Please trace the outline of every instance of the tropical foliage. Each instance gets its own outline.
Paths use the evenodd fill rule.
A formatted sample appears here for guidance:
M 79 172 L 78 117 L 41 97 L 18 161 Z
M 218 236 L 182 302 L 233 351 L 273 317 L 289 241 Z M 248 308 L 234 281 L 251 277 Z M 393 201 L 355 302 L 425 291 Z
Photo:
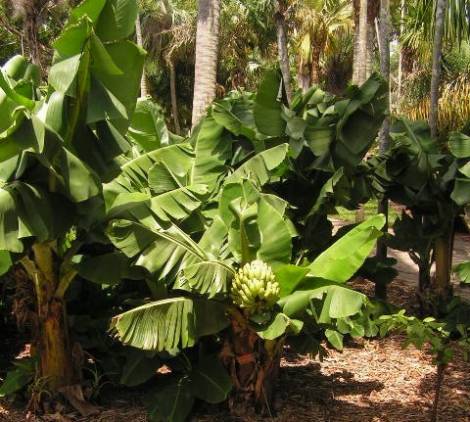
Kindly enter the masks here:
M 444 28 L 444 80 L 464 81 L 465 58 L 449 45 L 468 39 L 468 4 L 450 0 L 442 18 L 436 18 L 434 2 L 409 1 L 409 16 L 393 11 L 391 20 L 397 28 L 399 81 L 389 86 L 382 53 L 382 76 L 375 72 L 375 43 L 382 47 L 387 7 L 384 1 L 377 28 L 368 27 L 366 39 L 357 40 L 358 1 L 200 1 L 185 1 L 85 0 L 73 8 L 61 2 L 38 2 L 42 10 L 33 18 L 34 2 L 1 2 L 1 23 L 12 44 L 2 44 L 1 54 L 9 56 L 0 69 L 0 276 L 13 278 L 16 287 L 14 312 L 18 325 L 28 326 L 31 354 L 16 361 L 0 387 L 0 397 L 10 396 L 29 385 L 31 411 L 45 410 L 61 394 L 87 418 L 97 410 L 90 403 L 98 398 L 102 381 L 146 389 L 150 420 L 185 421 L 198 399 L 211 404 L 226 403 L 232 413 L 242 417 L 255 412 L 273 416 L 277 377 L 284 351 L 323 357 L 330 346 L 342 351 L 345 338 L 385 336 L 392 330 L 405 330 L 408 342 L 420 347 L 428 344 L 441 366 L 451 360 L 453 339 L 467 352 L 470 323 L 466 303 L 452 297 L 450 280 L 455 222 L 470 203 L 470 143 L 465 106 L 447 107 L 459 83 L 452 83 L 442 90 L 440 136 L 432 136 L 428 124 L 392 115 L 390 101 L 404 90 L 426 101 L 430 76 L 414 89 L 401 81 L 412 65 L 424 75 L 431 62 L 426 50 L 437 26 Z M 385 287 L 396 277 L 395 261 L 384 254 L 372 255 L 379 238 L 382 245 L 406 251 L 418 266 L 421 313 L 434 317 L 418 318 L 354 289 L 348 282 L 360 274 Z M 386 212 L 334 230 L 331 216 L 339 208 L 355 212 L 371 200 L 386 206 L 391 200 L 404 210 L 388 233 Z M 362 41 L 368 42 L 367 79 L 362 86 L 346 85 L 352 73 L 352 55 Z M 415 120 L 434 114 L 408 103 L 393 106 Z M 468 261 L 453 268 L 463 284 L 470 281 Z M 12 55 L 16 39 L 24 41 L 24 55 Z M 373 23 L 378 11 L 370 6 L 367 20 Z M 194 112 L 191 117 L 191 92 L 195 92 Z M 195 62 L 198 76 L 194 86 L 192 74 Z M 0 314 L 11 305 L 0 301 Z M 217 64 L 219 42 L 224 53 Z M 8 17 L 4 11 L 18 10 L 22 11 Z M 380 130 L 380 151 L 375 151 Z

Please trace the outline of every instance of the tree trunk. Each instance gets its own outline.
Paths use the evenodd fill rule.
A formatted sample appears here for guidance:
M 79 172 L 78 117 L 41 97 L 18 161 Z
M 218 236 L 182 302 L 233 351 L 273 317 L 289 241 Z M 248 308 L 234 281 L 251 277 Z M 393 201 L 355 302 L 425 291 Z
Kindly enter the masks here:
M 192 117 L 192 127 L 194 128 L 204 115 L 208 107 L 215 98 L 216 90 L 216 79 L 218 56 L 219 26 L 220 4 L 220 0 L 198 0 L 198 14 L 197 25 L 196 48 L 194 91 Z
M 453 238 L 454 236 L 453 227 L 444 234 L 435 240 L 434 247 L 434 256 L 436 271 L 431 283 L 432 291 L 432 297 L 434 304 L 435 313 L 439 314 L 443 307 L 447 304 L 449 299 L 452 295 L 452 290 L 450 282 L 452 267 L 452 260 Z
M 250 327 L 248 322 L 240 312 L 234 311 L 232 315 L 232 322 L 226 338 L 221 356 L 222 361 L 232 378 L 233 388 L 229 401 L 231 413 L 242 418 L 257 413 L 272 417 L 274 413 L 274 403 L 276 387 L 280 365 L 280 360 L 283 347 L 283 339 L 279 339 L 270 341 L 261 339 L 254 330 Z
M 353 63 L 353 74 L 352 83 L 356 85 L 361 85 L 367 80 L 367 70 L 368 54 L 367 50 L 368 42 L 368 0 L 360 0 L 359 2 L 355 2 L 355 6 L 359 8 L 359 12 L 356 11 L 358 18 L 358 24 L 355 29 L 356 44 L 355 47 L 355 55 Z M 356 212 L 355 221 L 359 222 L 363 221 L 365 217 L 365 213 L 363 205 L 361 204 Z
M 308 63 L 304 63 L 300 62 L 297 76 L 298 84 L 304 94 L 309 89 L 311 85 L 311 74 L 310 69 L 308 65 Z
M 402 87 L 403 83 L 404 59 L 404 51 L 403 47 L 400 42 L 399 54 L 398 73 L 397 99 L 397 106 L 401 100 Z M 401 17 L 399 31 L 400 38 L 404 32 L 404 21 L 406 14 L 406 5 L 405 0 L 401 0 L 401 11 L 400 15 Z
M 34 284 L 35 288 L 37 304 L 38 330 L 35 344 L 39 359 L 39 376 L 45 380 L 49 391 L 56 392 L 62 387 L 72 385 L 75 380 L 74 367 L 68 334 L 65 305 L 62 298 L 56 294 L 59 283 L 59 277 L 54 258 L 54 253 L 50 244 L 34 244 L 31 259 L 27 258 L 22 261 L 23 265 Z
M 44 1 L 40 1 L 34 0 L 35 1 L 23 2 L 23 39 L 31 62 L 36 65 L 42 70 L 41 49 L 39 39 L 39 19 L 44 5 Z
M 40 337 L 37 350 L 40 356 L 40 376 L 45 378 L 49 389 L 56 391 L 60 388 L 65 386 L 72 385 L 74 380 L 73 368 L 74 368 L 69 341 L 67 334 L 65 306 L 62 300 L 54 298 L 50 298 L 48 304 L 39 309 L 39 316 Z
M 369 0 L 367 6 L 367 41 L 366 54 L 367 58 L 366 65 L 365 79 L 369 78 L 373 70 L 374 64 L 374 57 L 376 42 L 379 43 L 378 38 L 378 33 L 376 30 L 375 25 L 378 20 L 379 15 L 380 11 L 380 0 Z
M 286 5 L 284 0 L 277 0 L 277 10 L 275 16 L 276 25 L 279 63 L 282 75 L 286 96 L 289 104 L 290 104 L 292 97 L 291 79 L 290 70 L 290 64 L 288 52 L 287 39 L 285 21 Z
M 390 114 L 390 40 L 391 36 L 390 13 L 390 0 L 381 0 L 380 5 L 380 16 L 378 38 L 380 53 L 380 64 L 382 77 L 388 82 L 387 98 L 388 110 Z M 379 150 L 382 155 L 388 150 L 390 141 L 390 123 L 389 116 L 386 116 L 382 125 L 379 135 Z M 387 257 L 387 249 L 385 237 L 379 238 L 377 244 L 376 257 L 383 262 Z M 383 229 L 385 235 L 388 231 L 388 199 L 385 197 L 380 200 L 378 207 L 378 212 L 383 213 L 386 217 L 386 223 Z M 378 298 L 386 301 L 387 293 L 387 286 L 376 280 L 375 289 L 375 293 Z
M 358 67 L 357 63 L 359 58 L 359 24 L 360 4 L 360 0 L 353 0 L 353 13 L 354 25 L 353 48 L 353 52 L 352 75 L 352 84 L 356 79 L 357 67 Z
M 176 77 L 174 65 L 173 61 L 170 59 L 168 63 L 170 74 L 170 89 L 171 103 L 172 113 L 175 129 L 175 134 L 181 134 L 181 129 L 179 120 L 178 115 L 178 108 L 176 88 Z
M 431 266 L 427 263 L 422 263 L 418 266 L 419 270 L 418 276 L 419 278 L 419 293 L 420 295 L 429 290 L 431 283 Z
M 140 17 L 141 16 L 137 15 L 135 26 L 136 30 L 136 41 L 138 46 L 142 48 L 143 48 L 143 39 L 141 26 Z M 142 72 L 140 88 L 141 93 L 141 97 L 146 97 L 149 95 L 149 91 L 146 77 L 145 72 L 145 65 L 142 71 Z
M 353 79 L 352 84 L 361 85 L 365 82 L 367 73 L 367 62 L 368 58 L 367 49 L 368 31 L 367 27 L 368 17 L 368 0 L 360 0 L 356 6 L 359 6 L 358 17 L 358 24 L 354 31 L 356 31 L 355 36 L 357 37 L 355 50 L 356 56 L 354 59 Z
M 379 149 L 381 154 L 385 153 L 388 150 L 390 142 L 390 118 L 389 116 L 391 111 L 390 100 L 390 52 L 391 30 L 390 1 L 388 0 L 381 0 L 380 9 L 379 31 L 378 38 L 380 53 L 380 65 L 382 77 L 387 83 L 388 88 L 386 93 L 387 109 L 388 114 L 385 118 L 379 134 Z
M 431 98 L 431 103 L 429 117 L 429 124 L 431 131 L 431 136 L 436 139 L 438 135 L 438 116 L 439 88 L 441 75 L 442 57 L 442 45 L 444 30 L 445 13 L 447 6 L 447 0 L 437 0 L 435 23 L 435 27 L 433 47 L 432 69 L 431 88 L 430 96 Z
M 320 61 L 321 51 L 319 50 L 315 47 L 312 48 L 311 71 L 311 84 L 319 84 L 320 82 Z

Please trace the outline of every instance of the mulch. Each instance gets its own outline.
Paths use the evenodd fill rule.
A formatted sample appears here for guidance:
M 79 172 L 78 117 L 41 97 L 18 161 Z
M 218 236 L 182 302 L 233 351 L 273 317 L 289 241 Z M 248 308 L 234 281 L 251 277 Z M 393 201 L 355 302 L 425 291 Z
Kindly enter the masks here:
M 269 419 L 278 422 L 310 421 L 359 422 L 430 422 L 436 382 L 436 367 L 427 353 L 413 348 L 403 348 L 404 337 L 397 334 L 383 339 L 365 340 L 348 342 L 343 352 L 329 350 L 328 356 L 321 362 L 308 356 L 300 356 L 288 352 L 282 362 L 275 416 Z M 438 420 L 443 422 L 470 421 L 470 365 L 458 353 L 454 362 L 446 368 L 441 391 Z M 138 394 L 120 391 L 111 395 L 113 399 L 106 399 L 98 416 L 86 418 L 75 417 L 71 414 L 58 414 L 29 420 L 36 422 L 56 421 L 61 422 L 146 422 L 145 410 L 140 403 Z M 395 280 L 389 287 L 390 301 L 411 311 L 416 308 L 415 287 L 400 280 Z M 219 408 L 200 407 L 192 417 L 191 421 L 206 422 L 256 422 L 268 419 L 256 418 L 235 418 Z M 25 412 L 4 401 L 0 401 L 0 421 L 16 422 L 25 421 Z M 366 281 L 354 283 L 356 287 L 368 293 L 372 292 L 372 284 Z

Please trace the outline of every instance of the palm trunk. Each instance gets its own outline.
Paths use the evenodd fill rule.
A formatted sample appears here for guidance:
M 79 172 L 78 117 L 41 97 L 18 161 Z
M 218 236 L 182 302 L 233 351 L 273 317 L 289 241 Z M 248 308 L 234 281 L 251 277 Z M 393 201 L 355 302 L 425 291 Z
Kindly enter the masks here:
M 366 65 L 365 79 L 369 78 L 372 72 L 374 63 L 374 56 L 376 41 L 379 45 L 378 35 L 375 26 L 379 16 L 380 10 L 380 0 L 369 0 L 367 6 L 367 41 L 366 54 L 367 58 Z
M 195 71 L 194 92 L 192 118 L 192 127 L 195 127 L 204 115 L 208 107 L 215 98 L 216 90 L 216 79 L 218 56 L 219 26 L 220 4 L 220 0 L 198 0 L 198 17 L 196 43 L 196 54 Z
M 140 17 L 141 16 L 137 15 L 135 26 L 136 30 L 136 41 L 138 46 L 142 48 L 143 48 L 143 39 L 141 26 Z M 149 95 L 149 91 L 146 77 L 145 72 L 145 67 L 142 72 L 140 89 L 141 93 L 141 97 L 146 97 Z
M 289 105 L 292 97 L 291 81 L 290 70 L 290 66 L 287 43 L 287 39 L 285 23 L 286 3 L 282 0 L 278 0 L 277 5 L 277 9 L 275 16 L 277 35 L 278 52 L 279 62 L 283 80 L 286 95 Z
M 33 249 L 32 259 L 26 258 L 22 261 L 23 265 L 34 284 L 35 288 L 37 303 L 38 329 L 35 347 L 39 357 L 39 376 L 45 380 L 49 391 L 56 392 L 62 387 L 71 385 L 75 380 L 74 368 L 66 320 L 66 311 L 62 296 L 56 294 L 59 283 L 59 278 L 54 260 L 54 253 L 50 244 L 34 244 Z
M 403 48 L 400 43 L 399 55 L 398 72 L 397 101 L 397 105 L 401 101 L 401 97 L 403 81 L 403 56 L 404 56 L 403 52 Z M 400 30 L 399 34 L 400 38 L 404 32 L 404 21 L 406 14 L 406 7 L 405 0 L 401 0 L 401 13 Z
M 380 7 L 380 19 L 378 35 L 378 39 L 380 50 L 380 61 L 382 77 L 388 82 L 387 98 L 388 110 L 390 114 L 390 38 L 391 34 L 390 21 L 390 4 L 389 0 L 381 0 Z M 379 150 L 382 155 L 388 150 L 390 141 L 390 121 L 388 115 L 384 120 L 379 135 Z M 387 245 L 384 237 L 378 239 L 377 246 L 376 257 L 383 262 L 387 257 Z M 378 212 L 383 213 L 386 217 L 386 223 L 383 229 L 385 235 L 388 231 L 388 199 L 385 197 L 380 200 L 378 207 Z M 376 281 L 375 288 L 375 295 L 382 300 L 386 300 L 387 294 L 387 286 L 383 283 Z
M 311 83 L 314 84 L 319 84 L 320 82 L 320 61 L 321 51 L 318 49 L 314 47 L 312 50 L 311 71 Z
M 356 28 L 356 32 L 355 36 L 357 37 L 356 42 L 357 44 L 355 48 L 356 57 L 354 59 L 353 80 L 353 84 L 360 85 L 364 83 L 366 79 L 367 65 L 368 56 L 367 51 L 368 29 L 367 31 L 368 13 L 368 0 L 360 0 L 358 6 L 359 6 L 358 17 L 358 25 Z
M 429 124 L 431 131 L 431 136 L 436 139 L 438 135 L 438 116 L 439 88 L 441 75 L 442 49 L 442 45 L 444 30 L 445 13 L 447 6 L 447 0 L 437 0 L 435 23 L 435 27 L 433 49 L 432 69 L 431 90 L 430 94 L 431 98 L 431 104 L 429 116 Z
M 353 78 L 352 83 L 356 85 L 361 85 L 367 80 L 367 70 L 368 54 L 367 50 L 368 38 L 368 0 L 360 0 L 359 4 L 355 4 L 359 6 L 358 19 L 358 25 L 356 28 L 356 32 L 355 36 L 357 36 L 355 51 L 356 56 L 353 63 Z M 365 217 L 365 213 L 363 205 L 360 205 L 359 209 L 357 210 L 355 218 L 357 223 L 363 221 Z
M 222 361 L 230 374 L 234 388 L 229 399 L 229 406 L 232 414 L 241 417 L 245 417 L 257 413 L 272 417 L 274 413 L 274 394 L 277 382 L 283 345 L 283 340 L 275 340 L 269 341 L 261 339 L 251 327 L 242 314 L 237 311 L 232 312 L 232 323 L 226 338 L 221 356 Z
M 353 13 L 354 25 L 353 48 L 353 52 L 352 75 L 352 80 L 353 84 L 356 79 L 357 79 L 356 75 L 358 66 L 357 64 L 359 57 L 359 22 L 360 4 L 360 0 L 353 0 Z
M 41 52 L 39 38 L 39 18 L 41 10 L 43 6 L 42 2 L 38 1 L 33 1 L 31 2 L 25 2 L 24 13 L 23 37 L 31 62 L 36 65 L 42 70 Z

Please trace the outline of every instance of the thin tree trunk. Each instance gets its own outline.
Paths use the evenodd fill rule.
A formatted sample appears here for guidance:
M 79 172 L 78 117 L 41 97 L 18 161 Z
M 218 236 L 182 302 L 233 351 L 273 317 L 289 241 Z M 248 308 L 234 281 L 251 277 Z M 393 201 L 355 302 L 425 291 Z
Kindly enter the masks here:
M 429 116 L 429 124 L 431 131 L 431 136 L 436 139 L 438 135 L 438 114 L 439 110 L 438 106 L 439 98 L 439 90 L 441 74 L 442 56 L 442 45 L 444 30 L 445 13 L 447 6 L 447 0 L 437 0 L 435 23 L 435 27 L 433 47 L 432 69 L 431 90 L 430 94 L 431 98 L 431 104 Z
M 136 41 L 138 46 L 142 48 L 143 48 L 143 40 L 141 24 L 139 15 L 137 15 L 135 26 L 136 32 Z M 141 97 L 146 97 L 149 95 L 149 91 L 146 77 L 145 72 L 145 65 L 142 71 L 142 72 L 140 88 L 141 93 Z
M 352 75 L 352 84 L 357 78 L 357 70 L 358 66 L 357 63 L 359 59 L 359 24 L 360 4 L 360 0 L 353 0 L 354 35 L 353 38 L 353 52 Z
M 380 5 L 380 19 L 378 35 L 378 39 L 380 51 L 380 64 L 382 77 L 388 82 L 387 96 L 388 113 L 390 113 L 390 39 L 391 37 L 390 0 L 381 0 Z M 390 118 L 386 115 L 379 134 L 379 150 L 382 155 L 388 150 L 390 141 Z M 377 244 L 376 257 L 383 262 L 387 257 L 387 249 L 385 237 L 379 238 Z M 385 235 L 388 231 L 388 199 L 385 197 L 380 200 L 378 207 L 378 212 L 383 213 L 386 217 L 386 223 L 383 229 Z M 378 298 L 386 300 L 387 294 L 387 285 L 376 281 L 375 288 L 375 293 Z
M 445 371 L 447 365 L 439 362 L 437 365 L 437 375 L 436 379 L 434 399 L 433 404 L 431 418 L 431 422 L 438 422 L 438 415 L 440 395 L 444 379 Z M 437 357 L 441 358 L 442 356 Z
M 216 94 L 216 84 L 218 53 L 219 31 L 220 0 L 198 0 L 198 14 L 196 44 L 196 51 L 195 74 L 192 119 L 192 127 L 195 127 L 204 115 L 208 107 L 214 99 Z
M 400 41 L 399 53 L 398 74 L 397 100 L 398 105 L 401 100 L 402 89 L 403 79 L 403 48 Z M 401 0 L 401 12 L 400 16 L 401 16 L 399 31 L 400 38 L 404 32 L 404 21 L 406 14 L 406 7 L 405 0 Z
M 29 57 L 32 63 L 38 66 L 42 71 L 41 49 L 39 39 L 39 19 L 44 6 L 44 1 L 39 1 L 36 0 L 28 2 L 23 2 L 23 32 L 23 37 Z
M 435 303 L 431 303 L 435 314 L 439 315 L 451 296 L 452 296 L 452 288 L 450 282 L 452 267 L 453 237 L 454 237 L 453 222 L 448 231 L 434 241 L 434 255 L 436 271 L 434 278 L 432 280 L 432 301 Z
M 290 64 L 288 52 L 285 19 L 286 5 L 284 0 L 277 0 L 277 10 L 275 16 L 277 35 L 278 52 L 279 62 L 283 80 L 286 96 L 289 104 L 290 104 L 292 97 L 291 79 L 290 70 Z
M 358 17 L 358 24 L 355 29 L 357 38 L 357 45 L 355 48 L 355 56 L 353 64 L 353 74 L 352 83 L 355 85 L 361 85 L 367 80 L 367 67 L 368 55 L 367 51 L 368 37 L 368 0 L 360 0 L 359 2 L 355 2 L 355 7 L 359 6 Z M 364 207 L 361 203 L 355 215 L 355 221 L 358 223 L 363 221 L 365 217 L 365 212 Z
M 181 134 L 181 128 L 178 115 L 178 108 L 176 88 L 176 77 L 174 65 L 173 61 L 170 59 L 168 63 L 169 67 L 170 75 L 170 91 L 171 101 L 172 115 L 174 123 L 175 129 L 176 134 Z
M 354 59 L 353 80 L 353 84 L 360 85 L 364 83 L 367 77 L 366 75 L 367 69 L 367 44 L 368 36 L 367 38 L 368 29 L 367 31 L 368 15 L 368 0 L 359 0 L 358 26 L 356 27 L 357 43 L 357 47 L 356 58 Z
M 374 57 L 376 41 L 378 42 L 378 34 L 376 30 L 375 25 L 378 19 L 380 11 L 380 0 L 369 0 L 367 6 L 367 42 L 366 53 L 367 57 L 366 66 L 365 79 L 369 78 L 372 72 L 374 64 Z

